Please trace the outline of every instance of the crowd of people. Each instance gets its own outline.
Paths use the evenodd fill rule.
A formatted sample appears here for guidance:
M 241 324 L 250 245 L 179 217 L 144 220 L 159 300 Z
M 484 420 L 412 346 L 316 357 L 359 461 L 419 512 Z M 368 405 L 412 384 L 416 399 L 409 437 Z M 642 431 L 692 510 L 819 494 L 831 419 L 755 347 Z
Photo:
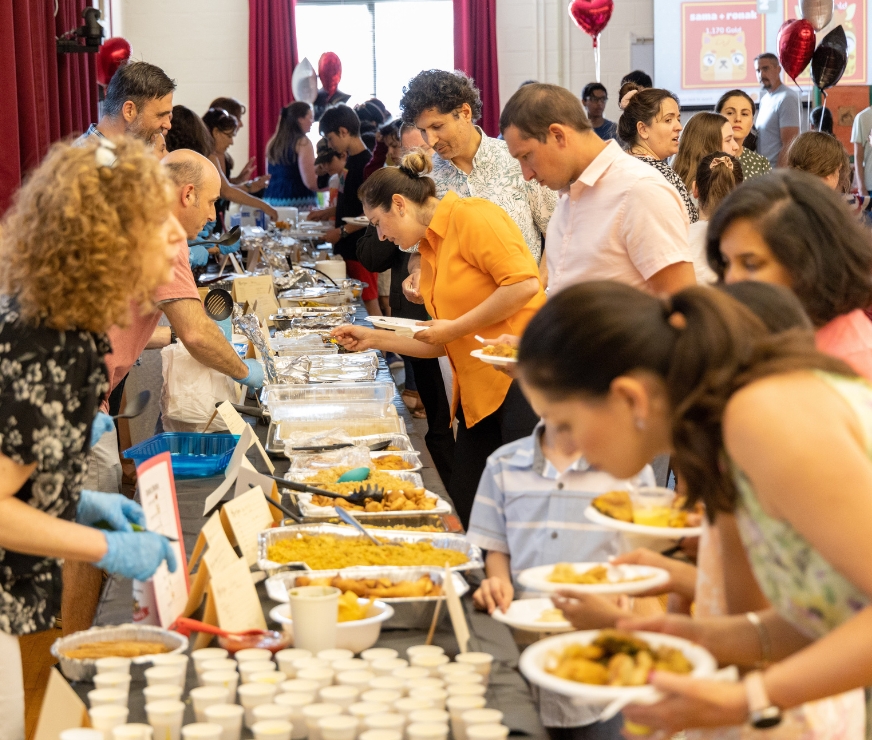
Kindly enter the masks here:
M 23 737 L 23 692 L 17 636 L 52 627 L 60 609 L 65 632 L 91 626 L 104 571 L 144 581 L 163 563 L 175 569 L 174 546 L 160 535 L 132 530 L 145 522 L 140 505 L 122 495 L 119 443 L 110 405 L 141 352 L 180 341 L 196 361 L 253 389 L 264 384 L 262 365 L 240 357 L 202 308 L 193 271 L 210 259 L 209 249 L 186 243 L 225 226 L 228 203 L 258 208 L 275 221 L 278 204 L 310 208 L 309 218 L 333 223 L 325 236 L 352 276 L 369 284 L 362 297 L 370 314 L 389 312 L 423 324 L 412 339 L 354 324 L 333 330 L 337 341 L 350 352 L 375 348 L 404 357 L 408 383 L 428 420 L 426 443 L 470 540 L 487 550 L 485 578 L 472 597 L 479 609 L 505 610 L 521 589 L 515 578 L 523 568 L 563 561 L 643 562 L 666 568 L 675 612 L 641 615 L 612 600 L 562 591 L 554 601 L 576 628 L 623 627 L 683 635 L 746 672 L 741 682 L 707 681 L 655 672 L 651 679 L 664 698 L 601 724 L 598 710 L 537 690 L 543 724 L 555 740 L 618 738 L 625 718 L 661 737 L 688 729 L 697 737 L 752 738 L 765 726 L 768 737 L 843 740 L 865 737 L 865 687 L 872 684 L 870 545 L 866 526 L 872 519 L 872 238 L 862 210 L 872 166 L 868 110 L 856 118 L 854 172 L 842 144 L 823 130 L 800 133 L 796 95 L 781 82 L 777 57 L 765 53 L 754 60 L 762 90 L 759 103 L 735 89 L 683 125 L 679 99 L 639 71 L 622 80 L 618 121 L 604 119 L 608 93 L 600 82 L 586 85 L 580 97 L 560 86 L 528 81 L 504 104 L 497 139 L 477 127 L 483 105 L 474 81 L 461 72 L 426 70 L 408 82 L 395 120 L 375 98 L 353 108 L 341 102 L 317 110 L 298 101 L 284 107 L 266 151 L 267 172 L 257 177 L 252 159 L 236 175 L 229 149 L 243 124 L 244 106 L 233 98 L 217 98 L 202 117 L 174 101 L 175 83 L 163 70 L 142 61 L 124 64 L 109 82 L 101 118 L 76 141 L 57 143 L 19 191 L 0 235 L 0 517 L 0 674 L 0 736 Z M 701 502 L 706 515 L 693 563 L 645 550 L 622 553 L 617 535 L 588 522 L 582 513 L 596 495 L 629 484 L 655 484 L 658 461 L 668 460 L 689 507 Z M 518 347 L 518 366 L 507 373 L 470 356 L 481 338 Z M 450 364 L 454 390 L 446 391 L 440 357 Z M 315 208 L 320 191 L 336 190 L 328 208 Z M 308 135 L 316 123 L 322 140 L 314 146 Z

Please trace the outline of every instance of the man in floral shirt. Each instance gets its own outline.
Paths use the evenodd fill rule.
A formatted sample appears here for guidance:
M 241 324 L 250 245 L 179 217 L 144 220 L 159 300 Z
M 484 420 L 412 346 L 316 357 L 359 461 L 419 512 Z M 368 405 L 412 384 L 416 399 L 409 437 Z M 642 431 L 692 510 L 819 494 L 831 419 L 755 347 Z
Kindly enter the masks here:
M 475 123 L 480 117 L 482 106 L 480 95 L 472 80 L 464 73 L 430 69 L 420 73 L 409 82 L 400 104 L 403 111 L 403 120 L 419 129 L 424 139 L 435 151 L 432 176 L 436 183 L 437 197 L 441 198 L 450 190 L 462 197 L 478 197 L 486 199 L 502 207 L 519 227 L 526 243 L 541 269 L 543 282 L 546 278 L 542 252 L 543 238 L 556 203 L 557 194 L 533 181 L 525 182 L 519 163 L 509 153 L 504 141 L 488 137 Z M 415 270 L 416 257 L 410 263 L 410 272 Z M 414 281 L 414 274 L 407 281 Z

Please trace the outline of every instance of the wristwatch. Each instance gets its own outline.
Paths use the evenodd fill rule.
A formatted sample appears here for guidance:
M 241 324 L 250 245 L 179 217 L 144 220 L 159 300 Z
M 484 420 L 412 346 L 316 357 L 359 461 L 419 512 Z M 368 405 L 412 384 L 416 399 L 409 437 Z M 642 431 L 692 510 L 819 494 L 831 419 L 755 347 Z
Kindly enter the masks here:
M 345 225 L 340 226 L 340 234 L 341 238 L 344 238 L 348 236 L 348 233 Z
M 744 681 L 749 709 L 749 722 L 755 729 L 767 729 L 772 728 L 780 724 L 782 720 L 782 713 L 780 708 L 771 703 L 765 688 L 762 671 L 754 671 L 745 676 Z
M 170 329 L 171 331 L 170 340 L 170 344 L 174 344 L 177 343 L 178 338 L 174 328 L 171 325 Z

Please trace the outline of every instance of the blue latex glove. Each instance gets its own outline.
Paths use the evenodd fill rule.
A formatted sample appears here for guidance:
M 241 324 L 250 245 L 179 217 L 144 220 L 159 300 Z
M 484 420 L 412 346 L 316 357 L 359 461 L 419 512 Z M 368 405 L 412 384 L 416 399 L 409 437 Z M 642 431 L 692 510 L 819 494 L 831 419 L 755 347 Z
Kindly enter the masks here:
M 250 370 L 246 377 L 236 380 L 241 384 L 254 389 L 258 389 L 262 387 L 264 383 L 264 369 L 260 362 L 253 358 L 242 360 Z
M 171 543 L 164 536 L 149 532 L 105 532 L 108 548 L 106 555 L 94 565 L 109 572 L 140 581 L 145 581 L 152 577 L 162 562 L 166 560 L 169 571 L 175 572 L 177 565 Z
M 205 246 L 199 245 L 189 247 L 189 262 L 192 267 L 198 267 L 205 266 L 208 262 L 209 254 Z
M 114 432 L 115 428 L 114 422 L 110 416 L 102 412 L 98 412 L 92 424 L 91 431 L 90 446 L 94 447 L 103 435 L 111 431 Z
M 240 251 L 241 245 L 241 239 L 234 244 L 230 245 L 219 245 L 219 250 L 222 255 L 226 255 Z
M 88 490 L 82 490 L 76 513 L 76 523 L 90 526 L 105 520 L 113 530 L 121 532 L 133 532 L 131 522 L 145 528 L 146 520 L 144 512 L 140 505 L 120 494 L 96 492 Z

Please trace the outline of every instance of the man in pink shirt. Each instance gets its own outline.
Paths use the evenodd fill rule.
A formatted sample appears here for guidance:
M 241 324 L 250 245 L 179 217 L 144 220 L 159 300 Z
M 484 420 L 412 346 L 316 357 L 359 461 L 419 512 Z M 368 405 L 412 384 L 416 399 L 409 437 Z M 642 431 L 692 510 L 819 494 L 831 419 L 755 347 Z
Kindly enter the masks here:
M 577 97 L 562 87 L 540 83 L 522 86 L 508 101 L 501 116 L 501 129 L 510 153 L 520 162 L 524 176 L 561 193 L 549 225 L 545 247 L 550 295 L 573 283 L 591 280 L 613 280 L 660 293 L 672 294 L 696 282 L 688 240 L 688 216 L 676 191 L 659 172 L 623 152 L 615 141 L 604 142 L 594 132 Z

